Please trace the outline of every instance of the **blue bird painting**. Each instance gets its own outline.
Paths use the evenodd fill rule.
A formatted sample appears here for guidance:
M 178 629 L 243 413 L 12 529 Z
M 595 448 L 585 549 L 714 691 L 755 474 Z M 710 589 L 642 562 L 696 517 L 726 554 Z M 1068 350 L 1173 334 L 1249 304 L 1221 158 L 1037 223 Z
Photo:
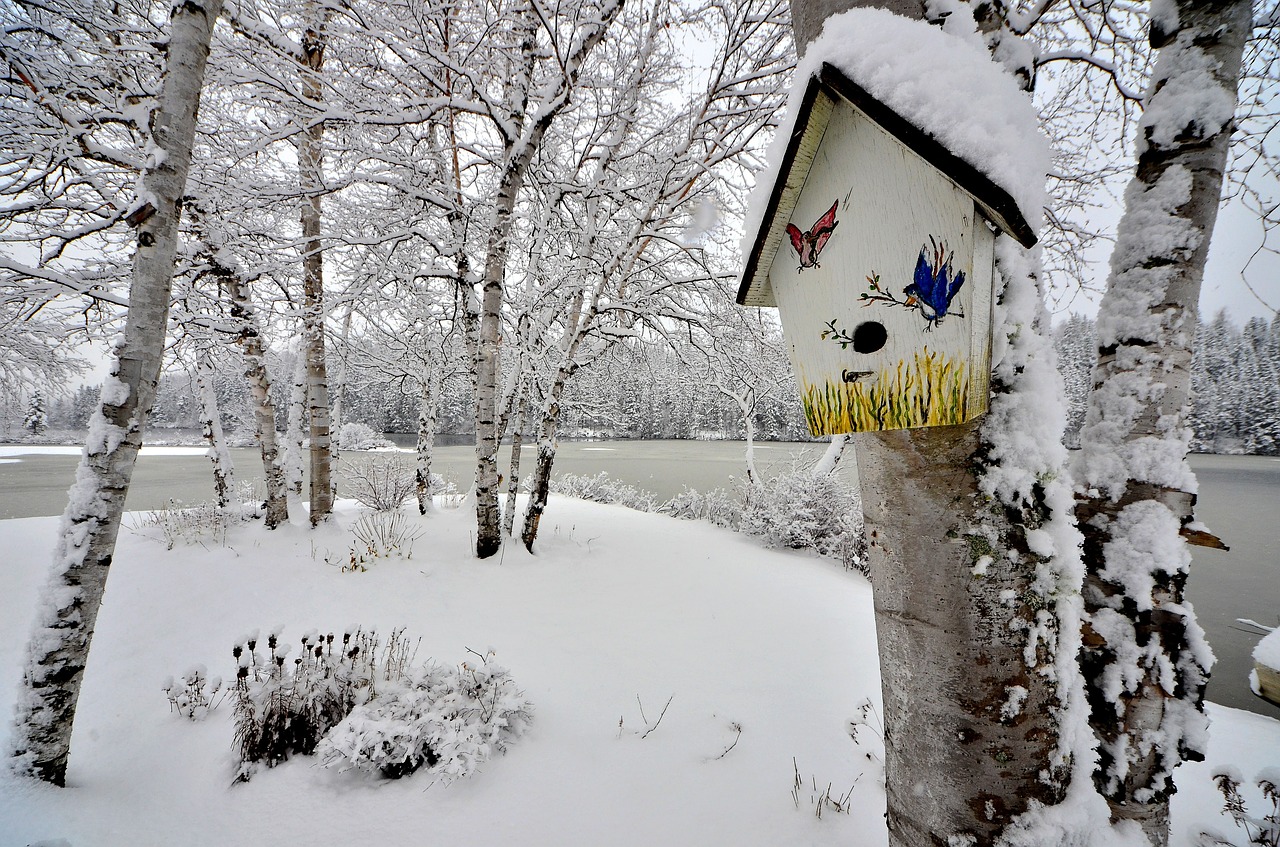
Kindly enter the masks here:
M 914 272 L 914 281 L 903 290 L 907 300 L 905 305 L 919 310 L 926 320 L 926 331 L 930 331 L 950 313 L 963 317 L 963 313 L 951 310 L 952 301 L 965 283 L 964 271 L 956 272 L 952 264 L 954 254 L 946 251 L 945 243 L 936 242 L 930 235 L 930 245 L 922 245 Z M 932 246 L 932 258 L 928 248 Z

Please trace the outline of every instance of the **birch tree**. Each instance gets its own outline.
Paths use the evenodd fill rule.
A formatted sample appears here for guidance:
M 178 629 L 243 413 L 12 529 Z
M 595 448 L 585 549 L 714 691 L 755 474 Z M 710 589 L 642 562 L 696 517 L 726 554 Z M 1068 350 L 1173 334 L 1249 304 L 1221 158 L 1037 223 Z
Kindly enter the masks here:
M 699 322 L 699 314 L 683 300 L 698 301 L 719 280 L 701 255 L 681 240 L 699 203 L 714 203 L 718 181 L 743 164 L 772 120 L 779 102 L 771 85 L 792 66 L 782 3 L 762 2 L 712 7 L 673 23 L 715 46 L 688 106 L 675 112 L 653 93 L 653 80 L 662 78 L 678 59 L 658 45 L 669 22 L 661 8 L 646 10 L 629 28 L 638 40 L 624 58 L 613 57 L 619 102 L 594 121 L 597 134 L 577 160 L 588 168 L 572 180 L 582 188 L 557 198 L 572 224 L 567 230 L 570 285 L 554 285 L 561 297 L 554 327 L 558 342 L 546 346 L 552 358 L 541 387 L 537 423 L 537 463 L 520 539 L 531 551 L 547 504 L 565 386 L 583 364 L 600 354 L 599 344 L 648 332 L 660 337 L 674 324 Z
M 303 242 L 303 278 L 304 300 L 303 325 L 307 381 L 307 411 L 310 424 L 310 521 L 313 526 L 326 519 L 332 510 L 330 410 L 326 367 L 324 322 L 325 310 L 323 263 L 321 232 L 324 152 L 323 143 L 325 123 L 321 117 L 313 116 L 299 136 L 298 147 L 299 177 L 303 200 L 301 208 L 301 231 Z M 305 29 L 301 44 L 302 98 L 318 110 L 322 107 L 323 89 L 320 77 L 326 49 L 323 21 Z
M 1140 127 L 1137 171 L 1129 187 L 1098 323 L 1098 356 L 1076 474 L 1085 494 L 1077 512 L 1085 538 L 1087 623 L 1084 660 L 1094 728 L 1101 744 L 1096 786 L 1110 803 L 1113 820 L 1136 820 L 1155 845 L 1167 844 L 1173 770 L 1183 758 L 1203 759 L 1208 734 L 1202 696 L 1212 658 L 1183 590 L 1191 558 L 1183 539 L 1213 543 L 1194 522 L 1195 478 L 1185 460 L 1190 436 L 1187 421 L 1197 301 L 1224 180 L 1244 44 L 1251 32 L 1251 9 L 1248 0 L 1177 0 L 1154 9 L 1150 37 L 1159 54 Z
M 51 577 L 43 590 L 15 720 L 12 754 L 16 771 L 59 785 L 65 785 L 73 719 L 94 628 L 104 591 L 130 479 L 159 376 L 167 322 L 181 208 L 211 32 L 222 5 L 221 0 L 190 0 L 172 8 L 161 88 L 151 123 L 151 140 L 131 216 L 137 241 L 124 337 L 116 350 L 111 375 L 104 381 L 101 407 L 91 422 L 89 436 L 62 522 Z

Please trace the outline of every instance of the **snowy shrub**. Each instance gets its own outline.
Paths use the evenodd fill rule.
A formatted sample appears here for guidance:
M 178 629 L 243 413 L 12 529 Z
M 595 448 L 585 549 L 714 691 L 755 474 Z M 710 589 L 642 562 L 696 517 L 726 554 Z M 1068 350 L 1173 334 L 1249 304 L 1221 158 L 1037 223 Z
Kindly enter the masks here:
M 604 471 L 592 477 L 566 474 L 555 479 L 553 486 L 558 493 L 596 502 L 621 505 L 641 511 L 656 511 L 682 519 L 705 520 L 719 526 L 761 537 L 765 545 L 812 550 L 841 562 L 844 567 L 867 575 L 860 504 L 855 491 L 834 474 L 816 474 L 805 468 L 773 477 L 765 483 L 747 488 L 744 494 L 736 497 L 720 488 L 706 493 L 687 489 L 659 507 L 651 493 L 611 478 Z
M 236 780 L 247 782 L 258 762 L 272 768 L 293 754 L 312 754 L 325 733 L 350 713 L 353 708 L 371 698 L 377 678 L 400 673 L 412 658 L 402 630 L 395 630 L 379 661 L 379 643 L 376 634 L 359 631 L 345 633 L 337 645 L 333 633 L 321 637 L 313 631 L 301 637 L 302 655 L 289 661 L 290 645 L 280 643 L 278 630 L 267 637 L 267 654 L 260 653 L 257 632 L 247 636 L 231 651 L 238 664 L 233 696 L 235 700 L 235 746 L 241 762 Z
M 341 472 L 349 494 L 363 505 L 380 512 L 393 511 L 416 493 L 416 482 L 415 469 L 411 463 L 399 457 L 383 457 L 348 461 Z
M 731 495 L 721 488 L 705 492 L 687 488 L 659 508 L 662 513 L 683 520 L 703 520 L 718 526 L 735 530 L 740 529 L 743 513 L 742 497 Z
M 603 471 L 594 476 L 567 474 L 559 476 L 552 481 L 553 490 L 563 495 L 606 504 L 620 505 L 644 512 L 656 511 L 657 505 L 656 499 L 652 493 L 609 477 L 608 473 Z
M 163 508 L 146 513 L 132 519 L 133 529 L 138 530 L 158 528 L 166 544 L 166 549 L 172 550 L 177 543 L 191 544 L 211 539 L 220 545 L 224 545 L 229 526 L 246 516 L 233 514 L 211 503 L 200 503 L 190 507 L 183 507 L 180 501 L 171 498 Z
M 325 563 L 341 566 L 343 571 L 366 571 L 376 560 L 393 557 L 412 559 L 412 544 L 421 534 L 419 529 L 412 525 L 403 511 L 376 511 L 361 515 L 350 527 L 356 543 L 349 547 L 345 557 L 338 561 L 326 556 Z
M 259 651 L 256 632 L 232 649 L 239 666 L 232 694 L 235 699 L 235 746 L 241 760 L 237 781 L 248 781 L 259 762 L 271 768 L 295 754 L 308 755 L 319 751 L 330 765 L 351 767 L 395 778 L 424 767 L 451 778 L 465 775 L 525 730 L 532 708 L 512 682 L 507 670 L 483 657 L 478 665 L 464 664 L 456 668 L 414 664 L 418 643 L 405 638 L 403 629 L 393 630 L 384 647 L 375 632 L 347 631 L 338 642 L 333 633 L 321 637 L 314 630 L 301 637 L 302 655 L 289 659 L 290 646 L 280 643 L 278 631 L 268 635 L 265 653 Z
M 815 474 L 807 470 L 799 470 L 775 476 L 764 484 L 750 489 L 740 526 L 742 532 L 761 537 L 767 546 L 780 546 L 795 549 L 812 549 L 824 556 L 838 559 L 846 567 L 866 574 L 861 512 L 856 494 L 839 478 L 832 474 Z
M 1235 768 L 1224 767 L 1216 770 L 1212 777 L 1225 801 L 1222 812 L 1230 815 L 1237 827 L 1243 829 L 1248 840 L 1246 844 L 1261 847 L 1280 847 L 1280 768 L 1271 767 L 1258 774 L 1256 781 L 1263 794 L 1264 802 L 1270 803 L 1270 813 L 1261 817 L 1255 817 L 1249 814 L 1246 802 L 1239 789 L 1244 778 Z M 1201 831 L 1196 847 L 1235 847 L 1234 842 L 1221 833 Z
M 430 493 L 437 497 L 437 503 L 441 508 L 450 509 L 460 508 L 465 498 L 464 494 L 459 492 L 455 482 L 435 473 L 430 474 Z
M 171 706 L 172 710 L 191 720 L 201 720 L 221 703 L 227 693 L 222 691 L 222 681 L 220 677 L 209 678 L 205 665 L 195 665 L 182 676 L 180 685 L 176 684 L 172 677 L 168 678 L 163 687 Z
M 449 780 L 467 776 L 496 751 L 504 751 L 508 742 L 520 736 L 530 721 L 531 705 L 513 683 L 508 670 L 490 661 L 492 653 L 477 664 L 465 663 L 455 668 L 431 664 L 411 670 L 398 683 L 388 685 L 367 703 L 358 706 L 324 738 L 319 751 L 329 765 L 344 769 L 353 768 L 395 779 L 424 768 Z
M 338 436 L 338 447 L 343 450 L 353 450 L 358 451 L 394 448 L 394 444 L 376 432 L 366 424 L 358 422 L 348 422 L 341 426 Z

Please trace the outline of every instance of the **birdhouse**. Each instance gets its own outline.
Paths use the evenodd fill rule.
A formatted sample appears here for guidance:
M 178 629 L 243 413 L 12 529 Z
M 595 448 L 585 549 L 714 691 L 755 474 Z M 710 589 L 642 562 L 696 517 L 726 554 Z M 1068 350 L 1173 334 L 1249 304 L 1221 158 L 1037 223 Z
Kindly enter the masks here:
M 737 300 L 741 305 L 778 306 L 810 431 L 815 435 L 949 425 L 970 421 L 986 411 L 989 388 L 995 238 L 1001 230 L 1028 247 L 1037 240 L 1009 194 L 933 138 L 885 106 L 831 65 L 824 65 L 805 91 L 785 156 L 747 262 Z

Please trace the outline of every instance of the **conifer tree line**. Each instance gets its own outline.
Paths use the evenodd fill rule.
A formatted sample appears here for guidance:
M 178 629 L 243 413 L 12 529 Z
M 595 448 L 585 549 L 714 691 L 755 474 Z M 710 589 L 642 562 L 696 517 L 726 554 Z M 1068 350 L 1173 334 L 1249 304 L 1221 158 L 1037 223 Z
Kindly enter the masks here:
M 563 427 L 567 437 L 680 439 L 743 437 L 742 414 L 729 397 L 696 377 L 698 371 L 666 346 L 633 342 L 616 345 L 582 371 L 568 393 Z M 1198 326 L 1192 375 L 1191 446 L 1197 452 L 1280 456 L 1280 321 L 1253 317 L 1241 326 L 1221 311 Z M 409 380 L 353 372 L 343 390 L 341 423 L 360 422 L 386 435 L 416 433 L 419 400 Z M 1067 447 L 1077 448 L 1097 349 L 1094 319 L 1074 313 L 1055 327 L 1054 340 L 1068 401 Z M 782 377 L 775 393 L 753 410 L 754 431 L 762 439 L 796 441 L 810 439 L 786 360 L 780 352 L 772 370 Z M 233 443 L 248 445 L 254 440 L 250 399 L 232 351 L 223 352 L 212 379 L 224 428 Z M 154 427 L 196 430 L 201 426 L 193 373 L 173 368 L 162 377 L 151 419 Z M 70 393 L 46 389 L 41 394 L 46 429 L 83 430 L 97 401 L 97 386 L 83 386 Z M 443 384 L 439 402 L 437 433 L 460 441 L 474 434 L 473 397 L 466 379 L 450 379 Z M 272 386 L 278 433 L 286 430 L 290 386 L 277 382 Z M 11 407 L 10 432 L 14 435 L 31 409 L 34 392 Z M 289 350 L 271 356 L 272 372 L 292 373 L 297 357 Z M 347 343 L 365 350 L 371 345 L 355 337 Z
M 564 432 L 570 438 L 667 439 L 739 439 L 743 437 L 742 413 L 733 401 L 713 386 L 697 380 L 697 371 L 661 344 L 617 344 L 581 373 L 567 391 Z M 349 422 L 363 423 L 382 434 L 412 436 L 418 425 L 419 403 L 415 386 L 402 379 L 385 379 L 374 374 L 349 377 L 341 398 L 342 420 L 335 420 L 336 429 Z M 170 430 L 198 431 L 202 424 L 195 374 L 176 367 L 162 375 L 150 421 L 153 438 L 170 440 Z M 224 430 L 233 446 L 250 446 L 254 441 L 254 424 L 250 398 L 233 352 L 227 351 L 218 361 L 211 380 Z M 783 382 L 773 395 L 758 404 L 752 415 L 756 436 L 765 440 L 794 441 L 811 440 L 793 382 Z M 449 379 L 442 387 L 438 411 L 437 433 L 457 444 L 474 435 L 473 397 L 466 379 Z M 98 398 L 98 387 L 85 385 L 69 393 L 43 394 L 48 428 L 58 432 L 84 430 Z M 276 382 L 272 387 L 278 434 L 286 431 L 290 387 Z M 286 351 L 270 358 L 273 372 L 291 372 L 296 356 Z M 779 374 L 789 374 L 789 364 L 782 360 L 774 363 Z M 28 398 L 14 407 L 25 413 L 34 401 Z M 16 423 L 9 427 L 13 436 L 18 434 Z
M 1211 320 L 1198 323 L 1191 373 L 1192 393 L 1187 422 L 1192 432 L 1190 447 L 1195 452 L 1261 455 L 1280 455 L 1280 316 L 1270 321 L 1254 316 L 1242 326 L 1234 322 L 1221 310 Z M 1095 320 L 1074 313 L 1056 328 L 1054 338 L 1068 402 L 1067 446 L 1078 449 L 1097 348 Z

